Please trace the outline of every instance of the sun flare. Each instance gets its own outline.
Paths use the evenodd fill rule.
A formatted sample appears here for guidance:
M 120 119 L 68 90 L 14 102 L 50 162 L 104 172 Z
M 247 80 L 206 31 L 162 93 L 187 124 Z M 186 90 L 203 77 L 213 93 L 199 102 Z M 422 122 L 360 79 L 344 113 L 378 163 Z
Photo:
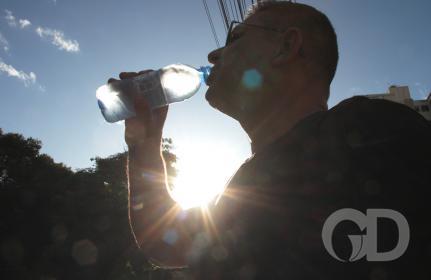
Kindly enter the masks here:
M 205 207 L 213 198 L 222 193 L 229 179 L 240 165 L 240 158 L 226 145 L 218 143 L 198 142 L 189 143 L 176 146 L 176 153 L 178 158 L 175 167 L 178 171 L 177 177 L 173 180 L 173 188 L 171 194 L 172 198 L 184 209 L 196 207 Z

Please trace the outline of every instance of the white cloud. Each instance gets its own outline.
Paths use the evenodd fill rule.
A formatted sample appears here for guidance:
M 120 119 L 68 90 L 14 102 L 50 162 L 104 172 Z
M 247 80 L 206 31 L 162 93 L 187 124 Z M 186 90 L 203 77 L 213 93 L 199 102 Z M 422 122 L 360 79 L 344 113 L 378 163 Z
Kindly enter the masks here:
M 5 10 L 6 15 L 5 18 L 10 27 L 14 27 L 18 26 L 22 29 L 26 27 L 31 25 L 31 22 L 27 19 L 21 19 L 17 20 L 16 18 L 10 10 Z
M 15 69 L 12 65 L 9 65 L 1 61 L 0 62 L 0 73 L 3 72 L 7 74 L 8 76 L 17 78 L 23 82 L 25 86 L 36 83 L 36 74 L 33 72 L 28 73 L 28 74 L 23 71 Z
M 1 34 L 3 33 L 0 33 L 0 48 L 2 48 L 6 53 L 9 49 L 9 43 L 6 38 Z
M 77 52 L 81 49 L 79 49 L 79 44 L 76 40 L 72 40 L 66 39 L 63 32 L 58 30 L 46 28 L 38 27 L 36 30 L 36 32 L 41 38 L 46 37 L 51 39 L 52 44 L 58 47 L 58 49 L 67 51 L 68 52 Z
M 6 15 L 5 18 L 8 24 L 11 26 L 15 27 L 17 25 L 16 20 L 16 18 L 15 18 L 10 10 L 5 10 Z
M 22 29 L 26 27 L 31 25 L 31 22 L 29 20 L 25 19 L 20 19 L 19 22 L 19 24 Z

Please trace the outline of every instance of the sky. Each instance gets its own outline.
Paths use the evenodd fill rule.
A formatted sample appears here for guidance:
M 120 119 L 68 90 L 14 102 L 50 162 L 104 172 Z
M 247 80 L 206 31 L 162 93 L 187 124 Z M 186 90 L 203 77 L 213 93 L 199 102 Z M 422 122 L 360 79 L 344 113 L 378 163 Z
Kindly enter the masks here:
M 43 142 L 42 152 L 49 154 L 57 162 L 61 162 L 74 169 L 84 168 L 92 166 L 90 159 L 97 156 L 104 157 L 127 150 L 123 138 L 124 124 L 109 124 L 104 121 L 96 104 L 95 91 L 111 77 L 116 77 L 121 71 L 137 71 L 147 69 L 157 69 L 172 63 L 183 63 L 195 66 L 208 65 L 207 54 L 216 47 L 202 2 L 198 0 L 161 0 L 155 1 L 133 0 L 0 0 L 0 127 L 5 132 L 14 132 L 39 139 Z M 431 29 L 431 0 L 418 1 L 385 0 L 375 1 L 331 0 L 297 1 L 310 4 L 328 15 L 338 35 L 340 58 L 337 73 L 331 87 L 330 107 L 345 99 L 354 95 L 386 92 L 391 84 L 408 85 L 414 99 L 423 99 L 431 90 L 431 37 L 429 33 Z M 226 164 L 227 171 L 234 171 L 250 154 L 249 139 L 237 122 L 210 107 L 204 99 L 205 86 L 194 97 L 184 102 L 171 105 L 163 136 L 173 138 L 176 153 L 182 161 L 201 160 L 209 150 L 220 164 Z M 224 42 L 226 36 L 215 0 L 207 0 L 220 40 Z

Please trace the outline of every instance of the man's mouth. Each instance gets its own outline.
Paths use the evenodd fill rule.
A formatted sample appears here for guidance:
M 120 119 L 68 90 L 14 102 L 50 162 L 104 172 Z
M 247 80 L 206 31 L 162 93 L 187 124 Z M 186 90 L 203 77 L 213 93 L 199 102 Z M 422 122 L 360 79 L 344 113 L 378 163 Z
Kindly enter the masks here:
M 215 75 L 216 77 L 216 71 L 214 66 L 211 70 L 211 72 L 206 81 L 206 85 L 208 86 L 212 86 L 211 85 L 214 81 Z
M 212 74 L 210 74 L 207 79 L 206 81 L 206 85 L 209 86 L 211 86 L 212 80 Z

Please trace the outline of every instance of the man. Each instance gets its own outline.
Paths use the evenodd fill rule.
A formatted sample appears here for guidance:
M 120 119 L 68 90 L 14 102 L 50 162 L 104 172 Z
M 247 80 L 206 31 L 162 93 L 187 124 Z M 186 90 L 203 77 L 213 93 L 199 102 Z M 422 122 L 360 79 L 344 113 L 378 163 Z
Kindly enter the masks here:
M 211 205 L 207 214 L 195 208 L 183 214 L 166 192 L 167 179 L 160 149 L 163 127 L 168 107 L 150 111 L 144 100 L 137 100 L 137 117 L 126 121 L 125 139 L 129 147 L 129 162 L 128 166 L 131 226 L 140 247 L 152 262 L 163 267 L 190 267 L 195 279 L 407 279 L 429 279 L 430 273 L 426 266 L 430 261 L 430 228 L 426 223 L 431 179 L 429 172 L 431 134 L 429 124 L 419 115 L 405 106 L 380 100 L 371 100 L 361 97 L 350 98 L 327 111 L 330 84 L 335 73 L 338 57 L 336 35 L 327 17 L 310 6 L 287 2 L 264 2 L 255 6 L 250 15 L 230 32 L 225 46 L 210 53 L 207 58 L 215 65 L 208 81 L 209 88 L 205 96 L 210 105 L 238 121 L 250 137 L 253 156 L 240 167 L 215 205 Z M 324 222 L 332 213 L 344 208 L 355 209 L 365 214 L 368 209 L 391 209 L 403 215 L 409 224 L 410 244 L 404 254 L 397 259 L 385 262 L 369 261 L 365 258 L 349 263 L 342 260 L 354 259 L 352 244 L 346 235 L 362 236 L 364 232 L 354 223 L 346 222 L 332 232 L 333 247 L 338 260 L 328 252 L 322 240 Z M 397 227 L 389 221 L 379 224 L 379 251 L 390 251 L 397 243 Z M 129 78 L 140 73 L 120 73 L 120 79 Z

